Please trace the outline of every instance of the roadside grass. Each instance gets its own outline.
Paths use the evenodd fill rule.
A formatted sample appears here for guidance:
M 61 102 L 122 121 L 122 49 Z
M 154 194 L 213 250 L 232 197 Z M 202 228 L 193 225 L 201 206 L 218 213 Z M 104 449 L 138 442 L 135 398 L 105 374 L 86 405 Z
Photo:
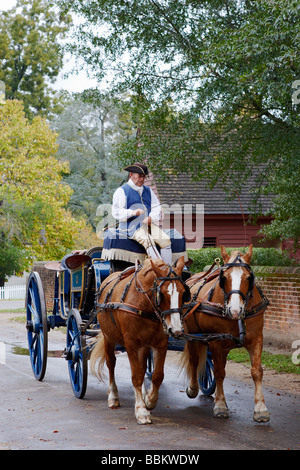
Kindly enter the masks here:
M 0 314 L 3 313 L 24 313 L 25 315 L 26 311 L 24 308 L 19 308 L 17 309 L 10 309 L 0 310 Z
M 292 354 L 287 355 L 283 354 L 274 354 L 263 350 L 262 355 L 262 364 L 265 368 L 274 370 L 280 373 L 287 373 L 300 374 L 300 367 L 292 362 Z M 250 364 L 250 359 L 248 353 L 245 348 L 231 350 L 228 355 L 228 359 L 238 363 L 245 363 Z

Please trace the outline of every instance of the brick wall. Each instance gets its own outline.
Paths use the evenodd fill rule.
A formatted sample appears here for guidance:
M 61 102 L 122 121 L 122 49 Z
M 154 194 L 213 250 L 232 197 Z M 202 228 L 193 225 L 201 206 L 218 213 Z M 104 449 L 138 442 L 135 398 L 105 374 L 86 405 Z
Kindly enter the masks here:
M 300 268 L 282 267 L 253 267 L 256 278 L 264 293 L 268 298 L 270 303 L 264 315 L 264 334 L 265 344 L 280 345 L 290 348 L 294 340 L 300 339 Z
M 33 266 L 33 270 L 39 273 L 43 287 L 46 303 L 46 308 L 48 312 L 52 313 L 53 307 L 53 303 L 55 284 L 56 271 L 51 271 L 45 268 L 46 261 L 42 261 L 40 262 L 35 262 Z

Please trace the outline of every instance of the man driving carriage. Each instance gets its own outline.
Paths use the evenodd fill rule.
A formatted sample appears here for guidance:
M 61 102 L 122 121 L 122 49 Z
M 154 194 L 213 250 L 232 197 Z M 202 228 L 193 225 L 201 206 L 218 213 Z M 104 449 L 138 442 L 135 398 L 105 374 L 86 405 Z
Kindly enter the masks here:
M 138 162 L 136 162 L 123 169 L 129 173 L 129 177 L 128 182 L 124 184 L 115 191 L 113 198 L 112 214 L 119 222 L 119 230 L 128 236 L 128 238 L 133 239 L 144 247 L 149 257 L 154 258 L 161 258 L 166 264 L 172 264 L 172 256 L 171 241 L 167 234 L 158 225 L 162 217 L 162 212 L 160 202 L 152 189 L 145 185 L 145 179 L 149 173 L 147 166 Z M 156 244 L 161 248 L 160 255 L 155 245 Z

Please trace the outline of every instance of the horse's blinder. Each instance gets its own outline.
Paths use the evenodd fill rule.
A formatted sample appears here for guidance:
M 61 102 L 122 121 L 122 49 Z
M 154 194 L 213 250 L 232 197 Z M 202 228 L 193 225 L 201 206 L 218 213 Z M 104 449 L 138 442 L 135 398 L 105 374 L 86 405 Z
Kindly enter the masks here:
M 185 291 L 183 295 L 183 303 L 188 303 L 191 299 L 191 293 L 189 288 L 184 282 Z
M 154 283 L 153 296 L 155 305 L 158 310 L 161 317 L 164 318 L 166 315 L 179 312 L 182 316 L 182 307 L 178 308 L 175 308 L 163 311 L 159 308 L 162 300 L 163 295 L 161 292 L 161 288 L 163 284 L 167 281 L 171 281 L 172 282 L 177 280 L 181 282 L 185 288 L 185 292 L 183 294 L 183 300 L 182 298 L 183 303 L 188 302 L 191 298 L 189 287 L 185 284 L 181 277 L 176 275 L 171 266 L 167 277 L 159 277 L 155 279 Z M 161 282 L 158 285 L 158 281 L 163 281 Z M 174 276 L 169 275 L 174 273 Z
M 219 284 L 224 294 L 224 301 L 223 316 L 232 316 L 227 306 L 228 300 L 231 295 L 235 293 L 240 295 L 244 302 L 244 307 L 239 314 L 239 318 L 244 318 L 247 305 L 248 305 L 249 300 L 252 295 L 254 287 L 255 277 L 253 272 L 249 264 L 245 263 L 241 260 L 240 255 L 238 255 L 233 262 L 225 264 L 220 270 L 219 279 Z M 231 267 L 242 267 L 246 268 L 250 275 L 249 279 L 249 283 L 247 293 L 245 294 L 239 290 L 232 290 L 226 294 L 225 289 L 225 278 L 222 272 Z

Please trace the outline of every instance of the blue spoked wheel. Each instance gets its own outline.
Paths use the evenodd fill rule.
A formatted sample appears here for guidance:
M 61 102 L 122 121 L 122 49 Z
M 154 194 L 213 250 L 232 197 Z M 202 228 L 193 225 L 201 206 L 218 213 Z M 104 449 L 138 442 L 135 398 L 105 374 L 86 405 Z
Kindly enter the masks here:
M 44 293 L 40 277 L 37 272 L 31 272 L 28 280 L 27 289 L 27 296 L 26 309 L 27 321 L 26 325 L 27 331 L 29 352 L 32 369 L 35 377 L 38 381 L 42 381 L 46 372 L 47 360 L 48 338 L 48 329 L 46 307 Z
M 207 354 L 206 367 L 205 374 L 203 377 L 199 377 L 199 384 L 201 392 L 205 395 L 208 396 L 212 395 L 214 393 L 216 386 L 214 375 L 214 371 L 212 359 L 212 355 L 210 351 L 208 351 Z
M 154 362 L 153 353 L 152 349 L 151 349 L 147 359 L 146 376 L 150 379 L 152 379 L 152 376 L 154 368 Z
M 69 313 L 67 323 L 66 352 L 65 356 L 68 362 L 69 375 L 74 395 L 78 398 L 83 398 L 86 392 L 88 371 L 87 358 L 88 357 L 85 337 L 81 331 L 82 320 L 78 310 L 73 308 Z

